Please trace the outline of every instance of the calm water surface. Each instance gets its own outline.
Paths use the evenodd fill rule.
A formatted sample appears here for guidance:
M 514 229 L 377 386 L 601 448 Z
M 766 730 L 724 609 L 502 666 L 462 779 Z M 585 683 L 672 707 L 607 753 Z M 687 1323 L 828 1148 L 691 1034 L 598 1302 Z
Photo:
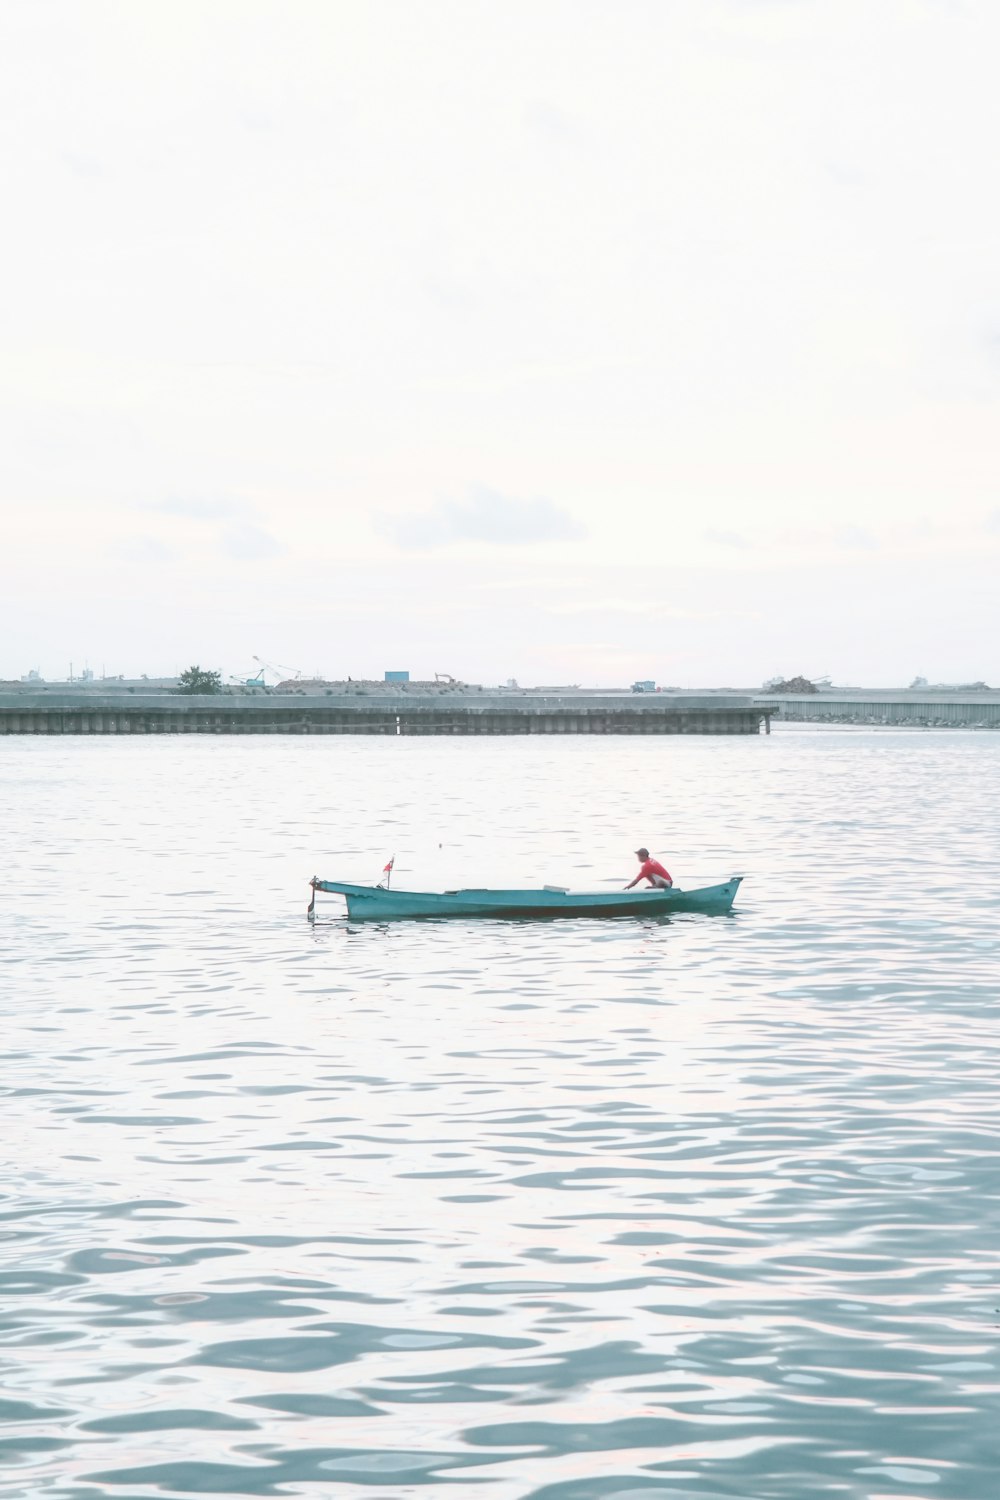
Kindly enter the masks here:
M 1000 736 L 962 732 L 783 730 L 763 738 L 0 740 L 4 881 L 0 983 L 4 1046 L 0 1231 L 0 1494 L 81 1500 L 192 1496 L 481 1496 L 483 1500 L 992 1500 L 1000 1491 L 1000 942 Z M 641 842 L 660 854 L 680 882 L 747 873 L 731 918 L 350 926 L 329 897 L 314 928 L 304 920 L 309 876 L 372 879 L 394 852 L 398 884 L 624 884 Z

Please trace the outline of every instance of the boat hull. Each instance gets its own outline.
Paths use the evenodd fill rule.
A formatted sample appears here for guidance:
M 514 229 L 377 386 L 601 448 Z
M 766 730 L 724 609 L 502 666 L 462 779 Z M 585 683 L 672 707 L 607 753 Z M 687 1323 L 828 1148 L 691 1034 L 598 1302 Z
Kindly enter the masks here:
M 443 892 L 413 892 L 314 879 L 313 890 L 344 896 L 351 921 L 381 921 L 414 918 L 489 918 L 500 919 L 635 916 L 661 916 L 684 912 L 715 914 L 730 912 L 742 878 L 735 875 L 726 882 L 693 890 L 663 889 L 605 892 L 572 892 L 546 889 L 516 890 L 469 889 Z

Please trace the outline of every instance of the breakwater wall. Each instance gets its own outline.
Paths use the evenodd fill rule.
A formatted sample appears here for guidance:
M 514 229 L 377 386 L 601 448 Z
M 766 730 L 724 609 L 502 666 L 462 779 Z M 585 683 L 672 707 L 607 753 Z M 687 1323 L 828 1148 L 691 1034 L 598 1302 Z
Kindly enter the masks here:
M 553 696 L 475 693 L 434 696 L 253 694 L 245 695 L 98 694 L 55 691 L 28 694 L 0 693 L 0 734 L 116 735 L 147 734 L 339 734 L 398 735 L 648 734 L 756 734 L 769 727 L 773 704 L 756 703 L 750 695 L 691 694 Z
M 785 722 L 814 722 L 932 727 L 1000 728 L 1000 692 L 984 691 L 965 693 L 931 693 L 919 690 L 881 691 L 867 692 L 822 692 L 812 695 L 774 695 L 773 700 Z

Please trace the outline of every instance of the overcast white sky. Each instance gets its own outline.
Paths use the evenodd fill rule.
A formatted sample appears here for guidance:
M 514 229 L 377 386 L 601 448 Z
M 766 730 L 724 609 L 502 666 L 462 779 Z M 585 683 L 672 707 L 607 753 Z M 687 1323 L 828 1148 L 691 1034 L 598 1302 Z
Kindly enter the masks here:
M 127 674 L 171 672 L 192 662 L 245 674 L 254 657 L 328 676 L 445 671 L 476 681 L 754 685 L 773 673 L 831 674 L 840 683 L 1000 680 L 1000 87 L 1000 7 L 995 0 L 398 0 L 6 0 L 0 11 L 0 500 L 0 676 L 66 676 L 70 662 Z

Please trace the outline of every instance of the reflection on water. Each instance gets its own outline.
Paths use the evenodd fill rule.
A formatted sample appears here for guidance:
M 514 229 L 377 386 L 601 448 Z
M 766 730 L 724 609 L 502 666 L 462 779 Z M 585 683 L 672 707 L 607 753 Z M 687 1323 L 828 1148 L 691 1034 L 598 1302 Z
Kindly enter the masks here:
M 97 1500 L 156 1496 L 475 1493 L 501 1500 L 800 1500 L 813 1496 L 985 1500 L 994 1493 L 1000 1361 L 997 960 L 1000 736 L 783 729 L 761 740 L 1 740 L 7 886 L 1 959 L 6 1165 L 0 1209 L 0 1494 Z M 644 842 L 680 877 L 748 875 L 732 919 L 348 925 L 328 899 L 314 929 L 304 921 L 309 876 L 372 879 L 394 852 L 398 884 L 625 883 Z

